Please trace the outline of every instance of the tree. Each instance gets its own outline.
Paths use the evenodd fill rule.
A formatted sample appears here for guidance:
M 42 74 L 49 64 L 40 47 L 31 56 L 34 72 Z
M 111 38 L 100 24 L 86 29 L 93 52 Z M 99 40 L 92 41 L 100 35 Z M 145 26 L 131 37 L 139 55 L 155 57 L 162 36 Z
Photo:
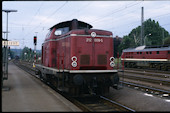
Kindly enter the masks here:
M 11 59 L 14 59 L 15 53 L 13 51 L 9 50 L 9 52 Z
M 164 44 L 165 45 L 170 45 L 170 36 L 166 38 L 165 37 Z
M 143 37 L 145 40 L 147 46 L 158 45 L 163 45 L 163 41 L 165 45 L 165 43 L 168 43 L 169 45 L 169 41 L 170 39 L 168 37 L 170 37 L 169 33 L 165 29 L 160 26 L 158 22 L 154 22 L 156 21 L 154 20 L 149 19 L 144 22 L 144 37 Z M 123 41 L 122 42 L 119 46 L 118 49 L 120 55 L 123 49 L 135 47 L 140 46 L 141 36 L 140 38 L 141 26 L 137 26 L 139 27 L 134 28 L 129 34 L 123 37 Z M 167 37 L 167 38 L 164 39 L 163 37 Z M 149 35 L 150 34 L 152 35 Z
M 153 19 L 153 21 L 150 19 L 149 19 L 145 22 L 144 23 L 145 28 L 144 26 L 145 31 L 144 29 L 145 35 L 143 36 L 149 35 L 147 34 L 151 33 L 151 36 L 148 36 L 147 39 L 150 43 L 147 44 L 149 45 L 162 45 L 163 43 L 163 39 L 164 41 L 163 37 L 165 37 L 169 36 L 169 35 L 168 31 L 167 31 L 159 25 L 159 23 L 154 21 Z
M 28 62 L 32 61 L 33 63 L 34 59 L 34 55 L 35 57 L 34 52 L 34 51 L 27 47 L 24 47 L 24 48 L 21 53 L 21 59 L 26 61 L 30 61 Z M 36 56 L 36 61 L 38 58 L 38 56 L 41 56 L 41 50 L 40 53 L 37 49 Z

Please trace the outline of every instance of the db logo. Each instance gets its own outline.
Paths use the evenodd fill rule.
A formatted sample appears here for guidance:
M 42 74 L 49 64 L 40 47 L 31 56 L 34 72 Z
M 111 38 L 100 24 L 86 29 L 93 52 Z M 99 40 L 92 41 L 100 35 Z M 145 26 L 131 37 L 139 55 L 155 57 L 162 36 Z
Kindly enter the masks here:
M 95 32 L 91 32 L 91 36 L 94 37 L 96 37 L 96 33 Z

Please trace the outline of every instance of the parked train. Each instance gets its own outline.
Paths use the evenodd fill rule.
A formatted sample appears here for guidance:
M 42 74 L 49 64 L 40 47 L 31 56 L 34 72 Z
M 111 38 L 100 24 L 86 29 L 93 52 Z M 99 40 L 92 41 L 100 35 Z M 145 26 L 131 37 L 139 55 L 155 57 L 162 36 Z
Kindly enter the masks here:
M 96 29 L 92 29 L 92 25 L 84 22 L 73 19 L 73 20 L 62 22 L 57 24 L 50 28 L 49 32 L 46 36 L 44 43 L 42 45 L 42 55 L 41 59 L 43 64 L 36 64 L 37 72 L 43 80 L 48 82 L 54 85 L 58 89 L 62 91 L 70 93 L 71 95 L 92 94 L 105 94 L 109 93 L 109 87 L 117 88 L 119 81 L 119 77 L 117 73 L 119 71 L 115 67 L 115 60 L 113 54 L 113 34 L 109 31 Z
M 169 70 L 170 68 L 170 45 L 165 45 L 163 46 L 140 46 L 135 48 L 131 48 L 123 50 L 121 57 L 122 63 L 123 63 L 125 67 L 134 68 L 141 67 L 150 68 L 154 68 L 158 70 Z

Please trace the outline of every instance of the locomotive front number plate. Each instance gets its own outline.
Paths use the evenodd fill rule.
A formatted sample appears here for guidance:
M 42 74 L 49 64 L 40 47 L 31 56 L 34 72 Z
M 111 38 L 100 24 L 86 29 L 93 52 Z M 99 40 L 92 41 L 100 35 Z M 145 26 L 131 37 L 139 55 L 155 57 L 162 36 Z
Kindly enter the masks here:
M 94 42 L 103 42 L 103 39 L 101 38 L 96 38 L 95 37 Z M 92 42 L 92 38 L 86 38 L 86 42 Z

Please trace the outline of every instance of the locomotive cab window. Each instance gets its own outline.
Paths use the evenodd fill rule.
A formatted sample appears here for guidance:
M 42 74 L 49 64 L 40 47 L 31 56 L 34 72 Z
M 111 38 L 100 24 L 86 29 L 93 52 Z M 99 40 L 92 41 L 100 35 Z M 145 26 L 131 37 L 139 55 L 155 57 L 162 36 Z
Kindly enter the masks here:
M 54 34 L 57 36 L 62 34 L 62 33 L 61 29 L 57 29 Z
M 47 39 L 51 34 L 52 30 L 50 30 L 46 36 Z
M 62 29 L 62 34 L 64 34 L 68 32 L 69 32 L 69 27 L 65 27 L 63 28 Z
M 54 33 L 56 36 L 64 34 L 68 32 L 69 32 L 69 27 L 66 27 L 62 28 L 56 29 L 55 33 Z

